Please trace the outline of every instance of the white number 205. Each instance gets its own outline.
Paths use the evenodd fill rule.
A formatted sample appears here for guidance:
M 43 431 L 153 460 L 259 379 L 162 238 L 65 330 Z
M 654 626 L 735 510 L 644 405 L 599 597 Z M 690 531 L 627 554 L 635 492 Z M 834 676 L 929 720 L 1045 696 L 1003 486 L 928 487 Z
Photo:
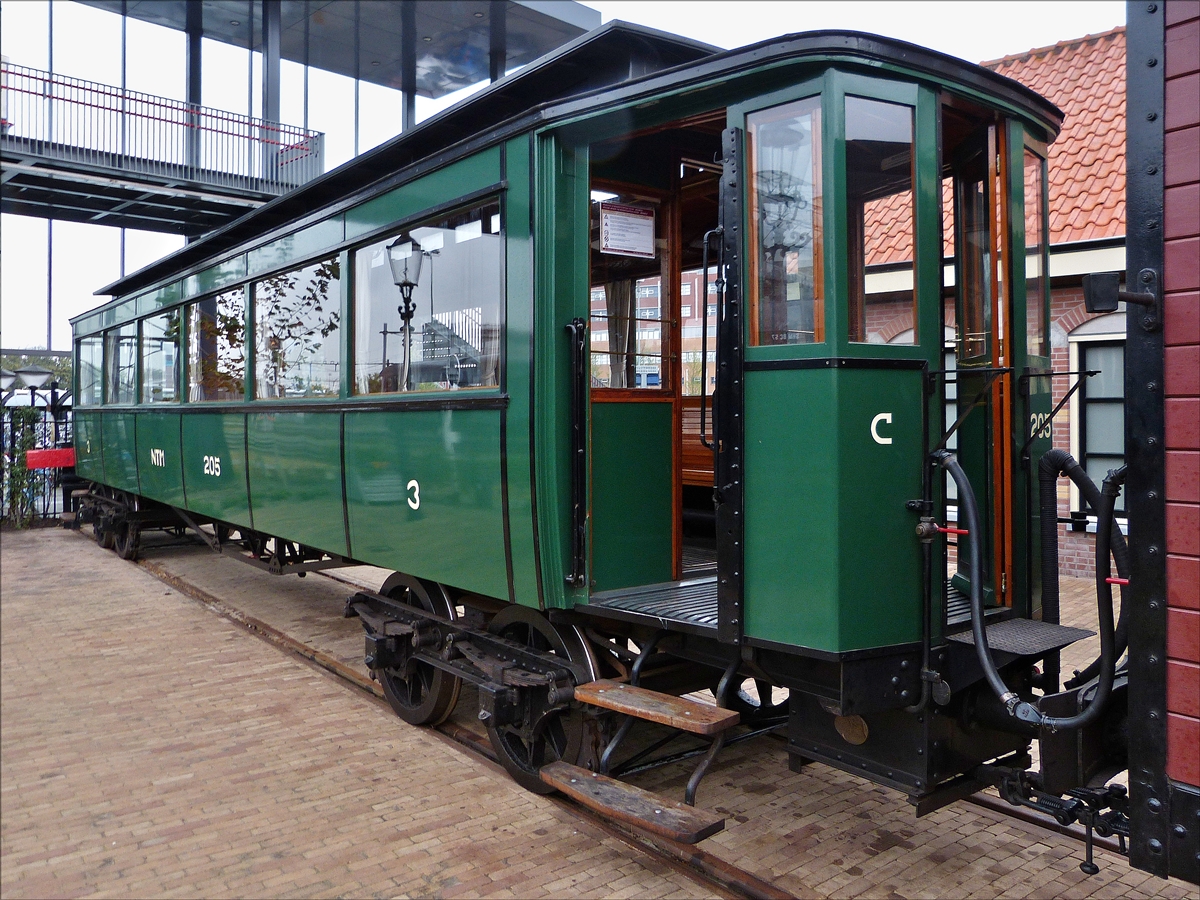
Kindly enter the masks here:
M 221 474 L 221 461 L 219 456 L 211 456 L 205 455 L 203 458 L 203 470 L 204 474 L 219 477 Z

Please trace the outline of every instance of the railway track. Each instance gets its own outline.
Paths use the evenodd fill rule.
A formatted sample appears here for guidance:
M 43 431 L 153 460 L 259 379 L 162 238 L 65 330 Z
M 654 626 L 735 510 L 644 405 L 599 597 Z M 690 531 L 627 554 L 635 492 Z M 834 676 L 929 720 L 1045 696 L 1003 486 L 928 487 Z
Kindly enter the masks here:
M 742 897 L 788 898 L 791 894 L 702 848 L 684 845 L 634 831 L 597 815 L 569 800 L 553 795 L 549 799 L 561 808 L 618 839 L 637 852 L 644 853 L 719 893 Z M 212 611 L 281 649 L 325 670 L 371 697 L 375 702 L 386 705 L 379 684 L 333 656 L 240 609 L 150 558 L 137 563 L 146 571 Z M 1033 825 L 1080 843 L 1085 839 L 1081 827 L 1063 827 L 1048 817 L 1010 806 L 995 796 L 981 794 L 967 799 L 969 803 L 1011 819 Z M 486 737 L 453 721 L 448 721 L 434 729 L 465 752 L 493 764 L 498 762 Z M 316 573 L 351 589 L 362 586 L 334 572 Z M 1116 853 L 1121 851 L 1115 840 L 1095 838 L 1096 847 Z
M 576 817 L 589 823 L 621 841 L 635 851 L 648 855 L 718 893 L 756 900 L 784 900 L 792 895 L 701 848 L 681 844 L 636 832 L 601 817 L 567 799 L 552 794 L 547 799 Z M 236 608 L 195 584 L 169 571 L 154 561 L 144 559 L 136 563 L 150 574 L 222 617 L 242 627 L 252 634 L 332 674 L 362 692 L 390 711 L 379 685 L 330 655 L 310 646 L 263 621 Z M 494 764 L 499 764 L 486 738 L 452 721 L 448 721 L 432 728 L 460 747 L 462 751 Z M 349 586 L 353 583 L 326 573 L 318 573 Z

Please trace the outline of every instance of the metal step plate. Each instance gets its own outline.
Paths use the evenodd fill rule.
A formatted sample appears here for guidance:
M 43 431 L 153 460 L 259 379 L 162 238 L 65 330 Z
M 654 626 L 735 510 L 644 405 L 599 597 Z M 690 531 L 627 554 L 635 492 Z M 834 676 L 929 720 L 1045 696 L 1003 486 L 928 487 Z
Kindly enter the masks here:
M 718 621 L 716 576 L 674 582 L 614 590 L 592 595 L 585 609 L 602 614 L 606 612 L 630 614 L 619 618 L 651 619 L 661 623 L 672 622 L 692 627 L 686 630 L 716 630 Z
M 1026 619 L 1012 619 L 987 626 L 985 630 L 989 648 L 1017 656 L 1039 657 L 1050 651 L 1061 649 L 1083 639 L 1093 636 L 1095 632 L 1089 630 Z M 974 646 L 973 632 L 969 630 L 949 636 L 949 640 Z

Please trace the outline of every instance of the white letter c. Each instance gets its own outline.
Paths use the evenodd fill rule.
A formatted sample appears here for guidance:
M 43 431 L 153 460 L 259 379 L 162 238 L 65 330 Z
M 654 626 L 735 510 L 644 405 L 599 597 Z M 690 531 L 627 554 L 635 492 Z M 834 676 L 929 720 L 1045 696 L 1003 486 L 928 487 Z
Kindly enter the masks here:
M 877 428 L 881 421 L 888 424 L 892 423 L 892 413 L 880 413 L 873 418 L 870 428 L 872 438 L 879 444 L 884 445 L 890 445 L 893 441 L 891 437 L 883 437 L 878 433 Z

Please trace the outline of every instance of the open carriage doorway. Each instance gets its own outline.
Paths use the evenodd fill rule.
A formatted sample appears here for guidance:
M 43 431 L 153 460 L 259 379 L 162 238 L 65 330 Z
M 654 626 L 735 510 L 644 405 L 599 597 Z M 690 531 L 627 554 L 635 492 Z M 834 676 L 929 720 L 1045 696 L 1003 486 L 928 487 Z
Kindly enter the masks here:
M 701 391 L 705 391 L 711 409 L 715 368 L 715 297 L 709 284 L 717 279 L 714 267 L 702 273 L 704 234 L 717 226 L 723 109 L 591 146 L 589 270 L 590 402 L 590 586 L 592 595 L 633 587 L 679 582 L 715 574 L 712 453 L 700 441 Z

